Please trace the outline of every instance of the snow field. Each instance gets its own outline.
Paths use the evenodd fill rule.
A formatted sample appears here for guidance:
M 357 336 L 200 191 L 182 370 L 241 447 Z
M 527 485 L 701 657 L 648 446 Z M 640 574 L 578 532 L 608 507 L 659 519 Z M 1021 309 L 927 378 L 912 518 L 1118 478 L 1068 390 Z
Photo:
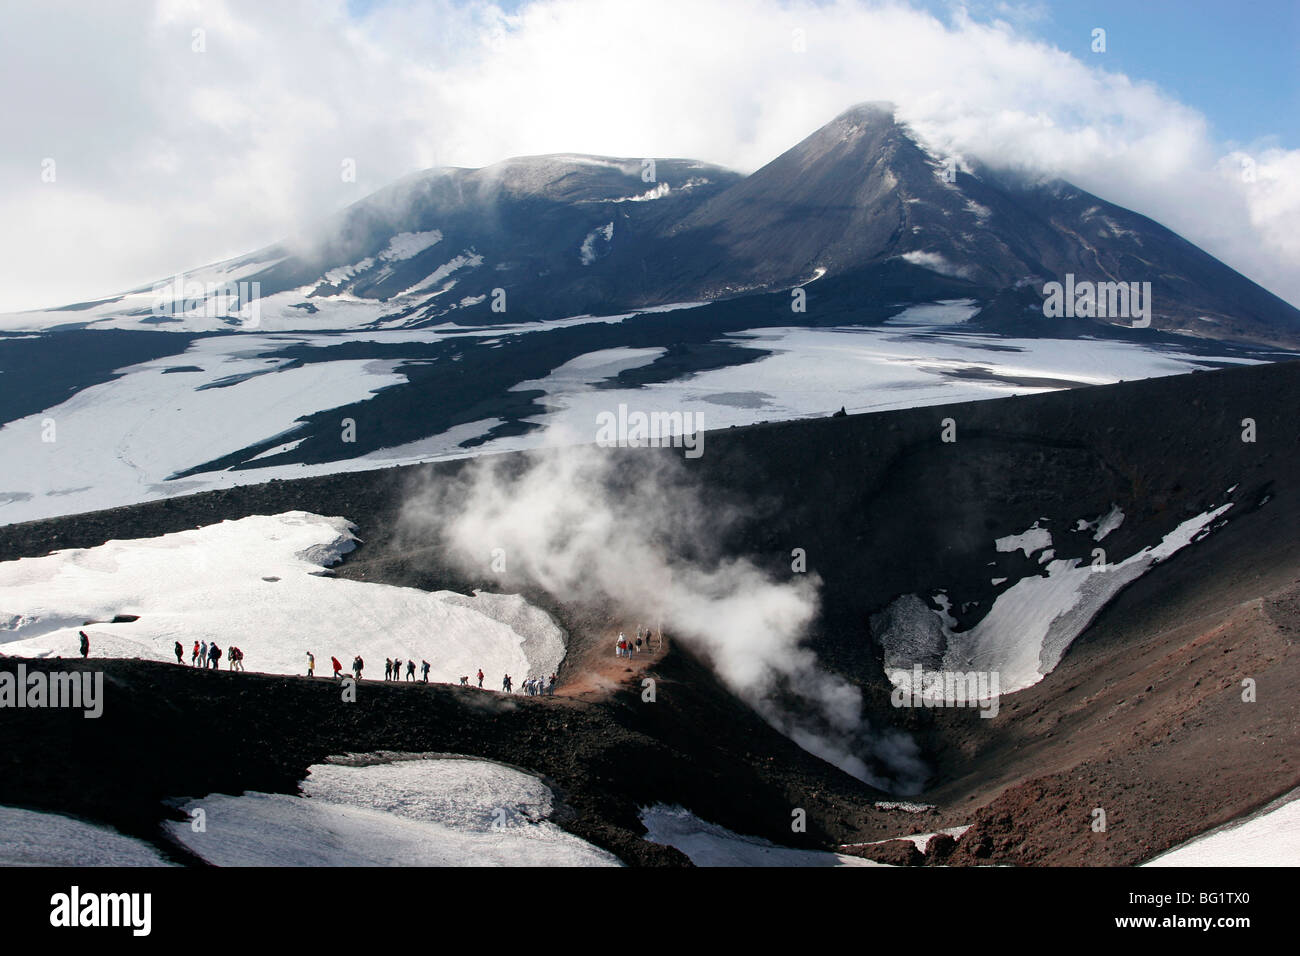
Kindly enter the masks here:
M 337 579 L 321 572 L 355 546 L 350 523 L 342 518 L 292 512 L 271 516 L 256 516 L 149 539 L 108 542 L 101 546 L 0 563 L 0 646 L 7 655 L 77 657 L 80 628 L 90 634 L 93 657 L 131 657 L 175 662 L 174 643 L 180 641 L 188 665 L 194 641 L 215 641 L 224 651 L 233 644 L 244 651 L 247 670 L 284 674 L 305 674 L 307 651 L 316 654 L 316 675 L 329 677 L 331 654 L 349 668 L 356 653 L 364 657 L 367 678 L 380 678 L 385 657 L 418 661 L 429 660 L 432 681 L 453 682 L 482 668 L 488 678 L 484 685 L 498 687 L 505 672 L 517 680 L 547 676 L 557 669 L 565 653 L 564 634 L 549 616 L 517 596 L 480 593 L 472 596 Z M 87 621 L 110 621 L 117 615 L 137 615 L 135 622 L 85 625 Z

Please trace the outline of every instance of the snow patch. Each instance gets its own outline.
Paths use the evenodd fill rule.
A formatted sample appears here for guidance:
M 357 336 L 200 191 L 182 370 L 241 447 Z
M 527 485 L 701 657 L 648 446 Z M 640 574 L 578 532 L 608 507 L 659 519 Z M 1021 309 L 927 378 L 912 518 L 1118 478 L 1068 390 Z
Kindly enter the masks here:
M 1182 522 L 1154 546 L 1142 549 L 1124 561 L 1095 569 L 1076 558 L 1050 560 L 1046 576 L 1027 576 L 1000 593 L 986 616 L 969 631 L 954 631 L 938 614 L 913 595 L 903 595 L 873 620 L 873 629 L 884 650 L 884 672 L 895 686 L 902 686 L 915 663 L 932 670 L 998 672 L 1001 694 L 1011 693 L 1036 684 L 1054 669 L 1070 645 L 1115 594 L 1146 571 L 1205 534 L 1216 519 L 1232 506 L 1228 504 Z M 999 550 L 1037 549 L 1042 538 L 1021 542 L 1034 528 L 1022 535 L 999 539 Z
M 0 866 L 83 867 L 126 867 L 173 866 L 153 846 L 108 827 L 57 814 L 0 806 Z
M 210 794 L 181 808 L 204 807 L 207 818 L 207 832 L 195 833 L 186 822 L 166 822 L 169 833 L 210 864 L 231 866 L 618 866 L 617 858 L 548 822 L 553 809 L 551 792 L 537 777 L 490 761 L 453 757 L 435 757 L 376 764 L 345 765 L 334 763 L 312 766 L 299 796 L 251 792 L 238 796 Z
M 774 867 L 883 866 L 870 860 L 826 851 L 802 850 L 782 847 L 757 837 L 741 835 L 723 827 L 703 821 L 683 807 L 659 805 L 641 810 L 640 818 L 647 831 L 644 839 L 650 842 L 674 847 L 686 855 L 698 867 Z
M 425 232 L 403 232 L 392 237 L 387 246 L 380 254 L 381 259 L 387 261 L 399 261 L 411 258 L 426 250 L 442 240 L 442 234 L 438 229 Z
M 980 307 L 973 299 L 960 299 L 958 300 L 943 300 L 911 306 L 885 321 L 884 325 L 921 327 L 940 326 L 953 326 L 963 324 L 979 312 Z
M 1204 834 L 1148 861 L 1144 866 L 1159 867 L 1277 866 L 1294 867 L 1300 859 L 1300 789 L 1287 794 L 1255 813 Z
M 517 680 L 547 676 L 557 670 L 565 653 L 564 633 L 547 614 L 514 595 L 435 592 L 334 578 L 322 573 L 356 546 L 349 521 L 297 511 L 273 516 L 254 516 L 154 538 L 107 542 L 101 546 L 0 563 L 0 623 L 0 645 L 7 654 L 41 657 L 77 655 L 80 628 L 89 632 L 95 657 L 126 657 L 175 662 L 174 642 L 181 641 L 187 663 L 194 641 L 215 641 L 224 649 L 234 642 L 245 654 L 249 671 L 304 675 L 308 651 L 315 653 L 318 675 L 328 676 L 331 654 L 347 666 L 360 653 L 372 678 L 379 675 L 385 657 L 431 662 L 430 680 L 451 683 L 481 667 L 496 687 L 507 672 Z M 139 616 L 131 623 L 85 625 L 86 621 L 108 621 L 123 613 Z
M 1050 531 L 1039 527 L 1040 522 L 1047 519 L 1038 519 L 1033 526 L 1020 534 L 1015 534 L 996 539 L 995 545 L 998 552 L 1011 552 L 1017 550 L 1022 550 L 1026 558 L 1031 557 L 1033 553 L 1052 546 L 1052 537 Z

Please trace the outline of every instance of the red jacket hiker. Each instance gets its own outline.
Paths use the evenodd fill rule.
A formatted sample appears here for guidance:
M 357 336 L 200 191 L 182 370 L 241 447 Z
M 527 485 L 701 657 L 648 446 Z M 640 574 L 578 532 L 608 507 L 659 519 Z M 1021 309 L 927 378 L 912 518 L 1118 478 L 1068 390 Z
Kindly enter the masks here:
M 342 666 L 336 657 L 331 657 L 331 660 L 334 672 L 334 676 L 337 677 L 342 673 Z

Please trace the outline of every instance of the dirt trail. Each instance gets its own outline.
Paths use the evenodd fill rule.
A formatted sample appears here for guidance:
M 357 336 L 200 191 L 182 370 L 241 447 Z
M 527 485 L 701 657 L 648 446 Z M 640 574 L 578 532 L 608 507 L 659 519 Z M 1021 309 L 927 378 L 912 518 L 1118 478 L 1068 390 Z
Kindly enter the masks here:
M 666 655 L 668 641 L 660 631 L 654 632 L 653 644 L 644 644 L 641 652 L 634 652 L 631 657 L 617 656 L 615 646 L 620 633 L 628 633 L 617 628 L 605 628 L 587 639 L 577 642 L 578 649 L 572 664 L 566 659 L 566 673 L 572 676 L 557 689 L 557 695 L 585 699 L 601 699 L 628 685 L 639 684 L 644 674 Z M 635 630 L 632 642 L 635 646 Z

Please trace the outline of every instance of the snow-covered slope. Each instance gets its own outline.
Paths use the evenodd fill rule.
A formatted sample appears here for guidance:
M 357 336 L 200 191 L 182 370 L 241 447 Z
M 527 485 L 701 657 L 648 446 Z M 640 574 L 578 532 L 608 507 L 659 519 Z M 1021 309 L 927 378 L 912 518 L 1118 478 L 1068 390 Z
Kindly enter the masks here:
M 1036 522 L 1030 529 L 995 540 L 997 552 L 1021 550 L 1028 559 L 1037 555 L 1043 572 L 1027 575 L 999 591 L 988 613 L 970 630 L 957 630 L 947 612 L 947 595 L 941 597 L 942 610 L 934 611 L 915 595 L 902 596 L 872 622 L 876 636 L 884 650 L 884 671 L 895 687 L 931 700 L 955 700 L 939 682 L 915 686 L 914 667 L 926 672 L 997 674 L 998 685 L 992 693 L 1011 693 L 1031 686 L 1053 671 L 1072 642 L 1118 592 L 1160 562 L 1208 534 L 1218 519 L 1233 506 L 1229 503 L 1183 521 L 1157 544 L 1139 550 L 1123 560 L 1091 564 L 1073 558 L 1054 558 L 1051 533 Z M 1114 510 L 1092 521 L 1080 519 L 1082 528 L 1115 525 Z
M 873 861 L 858 857 L 824 851 L 802 850 L 779 846 L 761 838 L 737 834 L 725 828 L 702 820 L 683 808 L 658 805 L 641 810 L 640 818 L 647 830 L 645 839 L 676 848 L 685 854 L 698 867 L 735 867 L 740 866 L 781 867 L 884 866 Z
M 174 662 L 174 641 L 182 642 L 187 664 L 195 641 L 216 641 L 221 648 L 240 647 L 248 670 L 290 674 L 305 673 L 307 652 L 315 654 L 318 675 L 330 676 L 329 657 L 336 656 L 347 668 L 357 653 L 366 661 L 366 676 L 381 677 L 384 658 L 430 662 L 432 681 L 453 682 L 481 667 L 496 687 L 507 672 L 517 681 L 553 674 L 565 654 L 564 634 L 547 615 L 514 595 L 479 593 L 472 597 L 331 578 L 322 571 L 355 546 L 347 520 L 294 512 L 272 516 L 255 516 L 155 538 L 109 542 L 98 547 L 0 563 L 0 651 L 10 655 L 72 657 L 78 653 L 78 629 L 88 630 L 95 657 L 133 657 Z M 125 623 L 102 623 L 121 615 L 139 618 Z
M 152 846 L 140 840 L 122 834 L 111 828 L 60 815 L 0 805 L 0 866 L 81 867 L 136 867 L 172 865 Z
M 356 760 L 312 766 L 302 786 L 302 796 L 256 793 L 231 796 L 216 793 L 184 804 L 183 811 L 204 810 L 205 828 L 201 833 L 184 821 L 165 824 L 171 835 L 205 860 L 219 866 L 619 866 L 614 856 L 564 831 L 549 821 L 553 799 L 549 788 L 532 775 L 485 760 L 449 757 L 379 761 Z
M 503 338 L 523 339 L 590 327 L 594 334 L 636 336 L 637 317 L 622 314 L 541 324 L 316 335 L 227 335 L 196 338 L 183 353 L 123 367 L 116 378 L 79 390 L 60 403 L 0 426 L 0 524 L 39 519 L 241 484 L 536 447 L 546 441 L 540 431 L 493 436 L 502 418 L 482 418 L 442 429 L 429 425 L 422 388 L 408 384 L 413 374 L 456 376 L 457 355 L 473 350 L 497 351 Z M 618 407 L 690 411 L 709 429 L 828 413 L 844 405 L 852 412 L 919 406 L 1188 372 L 1207 360 L 1182 351 L 1105 340 L 1009 338 L 942 328 L 969 307 L 943 303 L 899 314 L 913 328 L 759 328 L 720 337 L 712 348 L 755 349 L 756 361 L 699 371 L 640 387 L 612 387 L 619 372 L 651 364 L 665 348 L 603 348 L 549 361 L 541 379 L 520 374 L 482 392 L 483 403 L 506 402 L 515 416 L 520 394 L 540 395 L 525 424 L 562 427 L 579 439 L 595 440 L 597 415 Z M 397 415 L 407 415 L 416 439 L 374 449 L 372 407 L 377 393 L 405 388 L 408 398 L 391 397 L 379 412 L 390 430 Z M 359 444 L 341 441 L 347 417 L 355 423 Z M 429 348 L 460 349 L 428 359 Z M 1235 363 L 1253 360 L 1228 356 L 1217 361 Z M 352 402 L 350 411 L 326 414 Z M 371 358 L 334 357 L 369 353 Z M 940 327 L 915 327 L 934 320 Z
M 1196 838 L 1149 861 L 1144 866 L 1161 867 L 1283 866 L 1294 867 L 1300 864 L 1300 791 L 1293 791 L 1256 813 Z

